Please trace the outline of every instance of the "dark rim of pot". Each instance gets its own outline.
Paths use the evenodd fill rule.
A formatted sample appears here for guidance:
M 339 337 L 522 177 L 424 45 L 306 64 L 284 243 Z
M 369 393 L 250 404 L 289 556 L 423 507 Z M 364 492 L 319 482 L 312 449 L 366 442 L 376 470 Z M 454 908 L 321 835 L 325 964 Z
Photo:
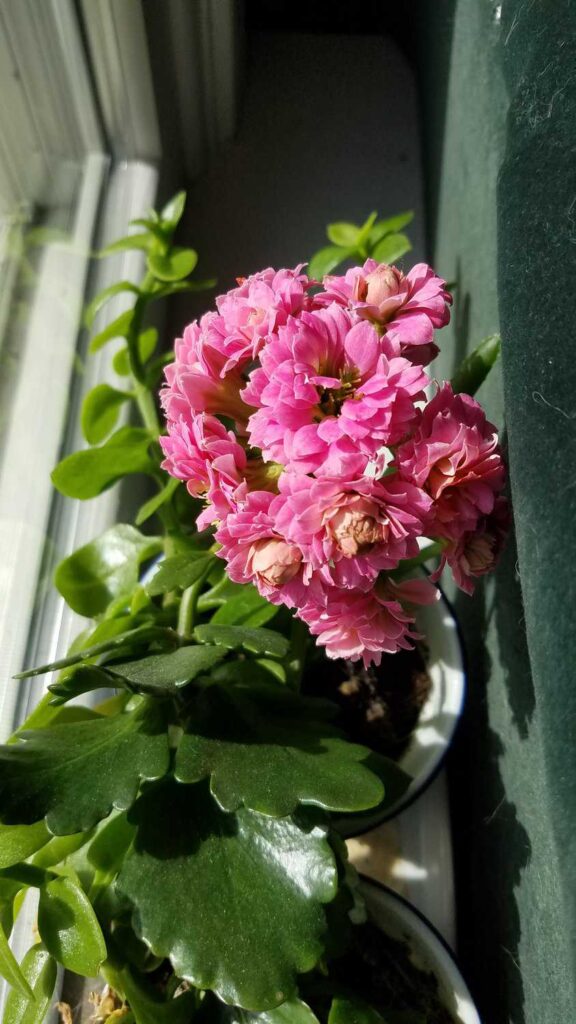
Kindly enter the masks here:
M 467 698 L 468 684 L 468 662 L 461 628 L 452 603 L 448 598 L 442 588 L 438 587 L 442 600 L 449 611 L 455 625 L 458 644 L 461 656 L 463 685 L 460 706 L 449 741 L 439 759 L 432 769 L 422 776 L 420 783 L 412 792 L 398 800 L 396 804 L 387 809 L 383 809 L 382 814 L 378 815 L 376 810 L 347 815 L 333 815 L 332 826 L 346 839 L 356 838 L 395 818 L 413 804 L 429 787 L 438 776 L 444 765 L 460 726 Z M 344 823 L 349 824 L 350 828 L 344 827 Z
M 481 1021 L 480 1013 L 475 1002 L 457 956 L 444 937 L 430 920 L 409 900 L 385 884 L 360 872 L 359 879 L 364 886 L 382 891 L 402 905 L 424 924 L 428 931 L 435 937 L 446 953 L 460 976 L 466 989 L 479 1020 Z M 378 926 L 377 922 L 372 922 Z

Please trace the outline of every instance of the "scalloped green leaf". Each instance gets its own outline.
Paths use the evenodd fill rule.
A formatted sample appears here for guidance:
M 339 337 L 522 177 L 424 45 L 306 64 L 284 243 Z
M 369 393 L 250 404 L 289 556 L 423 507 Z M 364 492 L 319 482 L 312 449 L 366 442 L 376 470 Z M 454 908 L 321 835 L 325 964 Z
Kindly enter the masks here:
M 116 424 L 121 407 L 133 397 L 131 393 L 118 390 L 106 384 L 102 383 L 97 385 L 87 393 L 82 404 L 81 419 L 82 432 L 86 440 L 93 445 L 98 444 L 108 436 Z
M 198 692 L 190 709 L 190 723 L 181 740 L 176 754 L 175 777 L 182 782 L 192 783 L 208 777 L 212 794 L 224 811 L 234 811 L 243 805 L 260 813 L 280 818 L 293 813 L 300 803 L 314 805 L 329 811 L 354 812 L 369 809 L 379 804 L 385 794 L 382 782 L 364 763 L 371 753 L 367 748 L 347 741 L 327 719 L 332 713 L 324 702 L 302 697 L 284 688 L 274 686 L 224 687 L 213 685 Z
M 95 977 L 107 956 L 106 944 L 97 917 L 87 896 L 76 881 L 70 877 L 59 877 L 48 882 L 40 888 L 38 912 L 38 930 L 48 952 L 66 969 L 87 977 Z
M 383 239 L 374 246 L 371 257 L 380 263 L 392 264 L 412 250 L 412 245 L 408 238 L 404 233 L 387 234 Z
M 451 381 L 454 393 L 463 393 L 474 395 L 498 359 L 501 351 L 501 338 L 499 334 L 493 334 L 482 340 L 463 360 Z
M 84 500 L 95 497 L 111 486 L 124 476 L 137 473 L 151 473 L 155 468 L 149 453 L 149 449 L 152 439 L 149 431 L 144 428 L 125 426 L 116 431 L 102 446 L 76 452 L 63 459 L 52 472 L 51 478 L 54 485 L 64 496 Z
M 135 527 L 128 524 L 119 524 L 108 529 L 99 537 L 80 548 L 58 565 L 54 579 L 57 589 L 74 611 L 87 617 L 93 617 L 103 612 L 114 599 L 129 595 L 138 583 L 139 571 L 142 562 L 160 552 L 162 545 L 160 538 L 143 536 Z
M 57 975 L 57 966 L 55 961 L 42 945 L 35 945 L 27 952 L 21 965 L 22 972 L 32 991 L 32 998 L 14 989 L 9 992 L 6 1001 L 3 1020 L 2 1024 L 43 1024 L 49 1010 L 55 987 Z
M 198 261 L 198 255 L 194 250 L 176 247 L 170 249 L 166 254 L 155 251 L 149 253 L 147 262 L 149 271 L 159 280 L 168 282 L 177 281 L 187 277 L 194 269 Z
M 159 695 L 176 693 L 179 689 L 200 675 L 208 671 L 226 656 L 226 651 L 215 647 L 203 645 L 192 645 L 179 648 L 173 651 L 126 662 L 116 663 L 106 668 L 113 680 L 127 680 L 134 689 L 141 692 Z
M 21 734 L 18 743 L 0 747 L 0 818 L 7 824 L 32 824 L 44 818 L 47 826 L 54 835 L 67 835 L 88 830 L 111 812 L 112 808 L 127 809 L 135 798 L 141 781 L 161 778 L 169 768 L 169 750 L 166 724 L 161 704 L 144 702 L 133 711 L 77 723 L 54 726 Z
M 282 635 L 272 630 L 241 625 L 213 625 L 209 623 L 197 626 L 194 632 L 195 639 L 202 643 L 219 645 L 231 649 L 244 648 L 253 653 L 270 655 L 276 657 L 283 657 L 288 653 L 289 641 Z
M 157 956 L 170 957 L 176 974 L 201 988 L 215 991 L 224 1001 L 253 1010 L 270 1009 L 295 995 L 296 974 L 310 970 L 322 955 L 326 924 L 324 905 L 337 895 L 337 867 L 324 829 L 318 826 L 305 830 L 290 819 L 277 820 L 243 809 L 232 815 L 223 813 L 211 797 L 206 784 L 184 785 L 168 779 L 146 789 L 128 816 L 138 827 L 135 843 L 126 858 L 116 886 L 134 905 L 133 923 L 137 933 Z M 206 923 L 201 927 L 191 927 L 191 921 Z

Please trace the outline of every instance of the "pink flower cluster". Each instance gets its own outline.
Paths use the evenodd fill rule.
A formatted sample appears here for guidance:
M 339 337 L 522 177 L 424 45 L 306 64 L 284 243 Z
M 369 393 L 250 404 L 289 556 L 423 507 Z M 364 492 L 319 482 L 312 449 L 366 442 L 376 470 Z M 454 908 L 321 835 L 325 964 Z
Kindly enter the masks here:
M 294 270 L 267 270 L 239 281 L 239 286 L 216 300 L 217 309 L 187 327 L 175 347 L 175 362 L 168 367 L 161 397 L 169 432 L 161 441 L 167 470 L 207 503 L 197 522 L 200 528 L 215 524 L 220 556 L 226 560 L 229 578 L 240 583 L 252 582 L 268 600 L 292 607 L 329 655 L 379 663 L 382 653 L 410 647 L 414 637 L 414 608 L 437 598 L 437 588 L 425 578 L 405 579 L 403 561 L 417 557 L 423 537 L 442 542 L 442 569 L 447 562 L 459 586 L 471 593 L 474 579 L 493 568 L 506 531 L 506 501 L 500 495 L 506 477 L 495 429 L 473 397 L 454 394 L 449 383 L 438 385 L 430 402 L 424 390 L 432 383 L 424 368 L 435 355 L 434 330 L 448 323 L 451 298 L 442 280 L 424 263 L 404 275 L 398 268 L 368 261 L 340 276 L 326 276 L 319 290 L 298 265 Z

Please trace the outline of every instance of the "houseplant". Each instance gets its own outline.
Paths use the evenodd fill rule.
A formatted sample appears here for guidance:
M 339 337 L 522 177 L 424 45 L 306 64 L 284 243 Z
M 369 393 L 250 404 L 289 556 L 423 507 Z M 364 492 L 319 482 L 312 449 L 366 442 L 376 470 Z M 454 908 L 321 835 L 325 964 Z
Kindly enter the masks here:
M 330 826 L 330 814 L 355 813 L 394 802 L 409 781 L 392 761 L 348 739 L 334 724 L 334 705 L 300 692 L 310 640 L 301 618 L 331 655 L 378 662 L 382 651 L 408 647 L 414 635 L 411 605 L 436 599 L 433 585 L 413 571 L 437 553 L 466 587 L 493 563 L 500 540 L 502 466 L 493 429 L 476 403 L 455 392 L 473 389 L 498 354 L 493 342 L 482 345 L 453 387 L 446 384 L 425 407 L 423 364 L 433 355 L 432 329 L 446 320 L 448 292 L 428 267 L 411 277 L 373 262 L 317 287 L 299 269 L 255 275 L 220 300 L 221 309 L 185 331 L 163 391 L 169 434 L 162 438 L 154 396 L 166 359 L 154 353 L 157 337 L 143 320 L 151 302 L 197 286 L 188 281 L 197 254 L 172 244 L 185 199 L 180 194 L 162 211 L 137 223 L 142 230 L 109 248 L 142 248 L 148 271 L 140 287 L 123 280 L 99 295 L 86 318 L 115 293 L 133 292 L 136 303 L 90 342 L 94 349 L 117 337 L 126 339 L 113 361 L 130 382 L 124 392 L 101 384 L 85 398 L 82 423 L 90 448 L 65 458 L 52 474 L 56 487 L 69 497 L 88 500 L 127 474 L 146 473 L 159 487 L 132 524 L 120 524 L 60 564 L 55 584 L 74 610 L 95 620 L 63 660 L 22 674 L 60 671 L 46 698 L 0 754 L 0 968 L 16 991 L 7 1010 L 6 1024 L 43 1019 L 58 964 L 90 978 L 100 970 L 127 999 L 136 1022 L 187 1020 L 208 1004 L 196 993 L 210 991 L 225 1003 L 263 1014 L 296 999 L 298 977 L 330 959 L 348 930 L 355 897 L 341 842 Z M 337 433 L 324 435 L 311 415 L 315 445 L 284 450 L 291 425 L 281 422 L 278 396 L 268 402 L 281 344 L 299 344 L 302 329 L 342 354 L 337 381 L 324 365 L 317 368 L 322 423 Z M 38 928 L 43 947 L 34 947 L 20 968 L 5 941 L 27 888 L 39 892 Z M 373 218 L 357 230 L 356 245 L 376 247 L 394 233 Z M 303 514 L 311 499 L 332 524 L 332 536 L 317 538 Z M 240 364 L 250 366 L 252 399 L 265 412 L 249 427 Z M 118 693 L 90 709 L 67 703 L 75 697 L 112 688 Z M 135 402 L 143 425 L 114 427 L 125 402 Z M 140 993 L 164 963 L 153 1011 Z M 137 529 L 155 515 L 162 531 L 151 536 Z M 358 427 L 355 444 L 348 445 L 343 416 Z M 159 555 L 164 556 L 144 585 L 141 570 Z M 430 535 L 433 542 L 420 552 L 417 539 Z

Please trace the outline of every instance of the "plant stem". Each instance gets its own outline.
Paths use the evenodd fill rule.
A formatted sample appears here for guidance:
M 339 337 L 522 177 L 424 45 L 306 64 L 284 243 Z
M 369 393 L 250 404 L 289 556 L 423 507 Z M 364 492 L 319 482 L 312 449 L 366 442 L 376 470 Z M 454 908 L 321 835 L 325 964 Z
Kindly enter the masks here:
M 195 618 L 198 597 L 203 580 L 198 580 L 183 591 L 178 617 L 177 630 L 180 636 L 187 639 L 191 636 Z
M 309 638 L 308 628 L 301 620 L 294 618 L 292 623 L 291 634 L 290 647 L 288 659 L 288 679 L 290 687 L 298 692 L 300 689 L 303 670 L 305 662 Z

